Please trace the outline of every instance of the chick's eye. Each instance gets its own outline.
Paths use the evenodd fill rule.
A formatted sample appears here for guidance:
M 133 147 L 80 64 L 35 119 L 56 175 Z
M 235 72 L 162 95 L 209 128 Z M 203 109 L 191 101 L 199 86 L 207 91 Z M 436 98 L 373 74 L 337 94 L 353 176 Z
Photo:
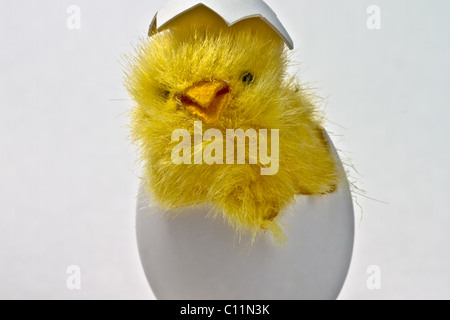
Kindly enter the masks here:
M 161 95 L 164 99 L 168 99 L 170 95 L 170 91 L 166 90 L 161 90 Z
M 244 72 L 241 76 L 242 82 L 248 85 L 252 84 L 254 82 L 255 78 L 253 74 L 249 72 Z

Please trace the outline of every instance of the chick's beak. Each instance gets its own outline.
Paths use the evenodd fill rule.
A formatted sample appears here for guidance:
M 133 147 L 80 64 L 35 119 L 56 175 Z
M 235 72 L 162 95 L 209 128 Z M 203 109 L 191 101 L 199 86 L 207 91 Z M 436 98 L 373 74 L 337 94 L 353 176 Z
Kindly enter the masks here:
M 187 110 L 196 115 L 209 124 L 215 124 L 219 119 L 228 104 L 230 96 L 230 89 L 228 84 L 224 81 L 202 81 L 185 90 L 179 97 L 179 101 Z

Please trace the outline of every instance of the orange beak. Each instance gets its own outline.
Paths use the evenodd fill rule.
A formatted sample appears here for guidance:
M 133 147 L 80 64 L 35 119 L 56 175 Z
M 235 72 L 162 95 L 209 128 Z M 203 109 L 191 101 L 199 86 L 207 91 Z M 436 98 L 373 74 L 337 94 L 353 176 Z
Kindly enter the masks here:
M 180 103 L 189 111 L 198 116 L 208 124 L 215 124 L 219 119 L 221 115 L 227 106 L 230 98 L 230 89 L 228 84 L 224 81 L 202 81 L 187 89 L 179 97 Z

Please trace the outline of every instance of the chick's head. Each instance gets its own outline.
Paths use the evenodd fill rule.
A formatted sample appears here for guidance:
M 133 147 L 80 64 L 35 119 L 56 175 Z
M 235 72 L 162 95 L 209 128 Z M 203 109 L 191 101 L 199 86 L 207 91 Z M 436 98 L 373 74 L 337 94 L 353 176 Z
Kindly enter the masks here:
M 175 121 L 173 122 L 200 120 L 207 125 L 212 125 L 216 128 L 233 128 L 242 124 L 262 124 L 260 119 L 255 119 L 260 115 L 271 116 L 263 111 L 267 108 L 273 109 L 273 101 L 281 94 L 286 63 L 284 41 L 260 18 L 247 19 L 230 27 L 215 13 L 204 7 L 199 7 L 193 12 L 177 19 L 160 32 L 142 42 L 138 49 L 128 86 L 132 95 L 139 105 L 148 107 L 149 116 Z

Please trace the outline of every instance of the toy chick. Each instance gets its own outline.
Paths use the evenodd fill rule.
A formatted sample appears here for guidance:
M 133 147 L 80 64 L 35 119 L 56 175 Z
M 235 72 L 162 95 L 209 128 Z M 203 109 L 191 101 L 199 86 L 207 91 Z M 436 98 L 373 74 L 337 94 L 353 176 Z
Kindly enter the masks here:
M 281 217 L 297 195 L 322 195 L 334 192 L 344 177 L 339 169 L 338 161 L 332 152 L 313 98 L 287 72 L 289 49 L 293 47 L 291 39 L 272 11 L 264 15 L 248 12 L 243 16 L 238 15 L 251 2 L 259 2 L 258 7 L 267 8 L 261 0 L 255 1 L 187 1 L 185 10 L 167 20 L 168 12 L 160 11 L 153 22 L 149 34 L 138 46 L 134 55 L 129 58 L 126 85 L 135 103 L 131 113 L 132 137 L 138 146 L 143 166 L 143 183 L 158 205 L 168 210 L 189 206 L 208 205 L 216 215 L 221 215 L 238 231 L 250 230 L 255 237 L 262 230 L 271 232 L 276 240 L 282 239 Z M 241 9 L 222 8 L 236 3 L 243 4 Z

